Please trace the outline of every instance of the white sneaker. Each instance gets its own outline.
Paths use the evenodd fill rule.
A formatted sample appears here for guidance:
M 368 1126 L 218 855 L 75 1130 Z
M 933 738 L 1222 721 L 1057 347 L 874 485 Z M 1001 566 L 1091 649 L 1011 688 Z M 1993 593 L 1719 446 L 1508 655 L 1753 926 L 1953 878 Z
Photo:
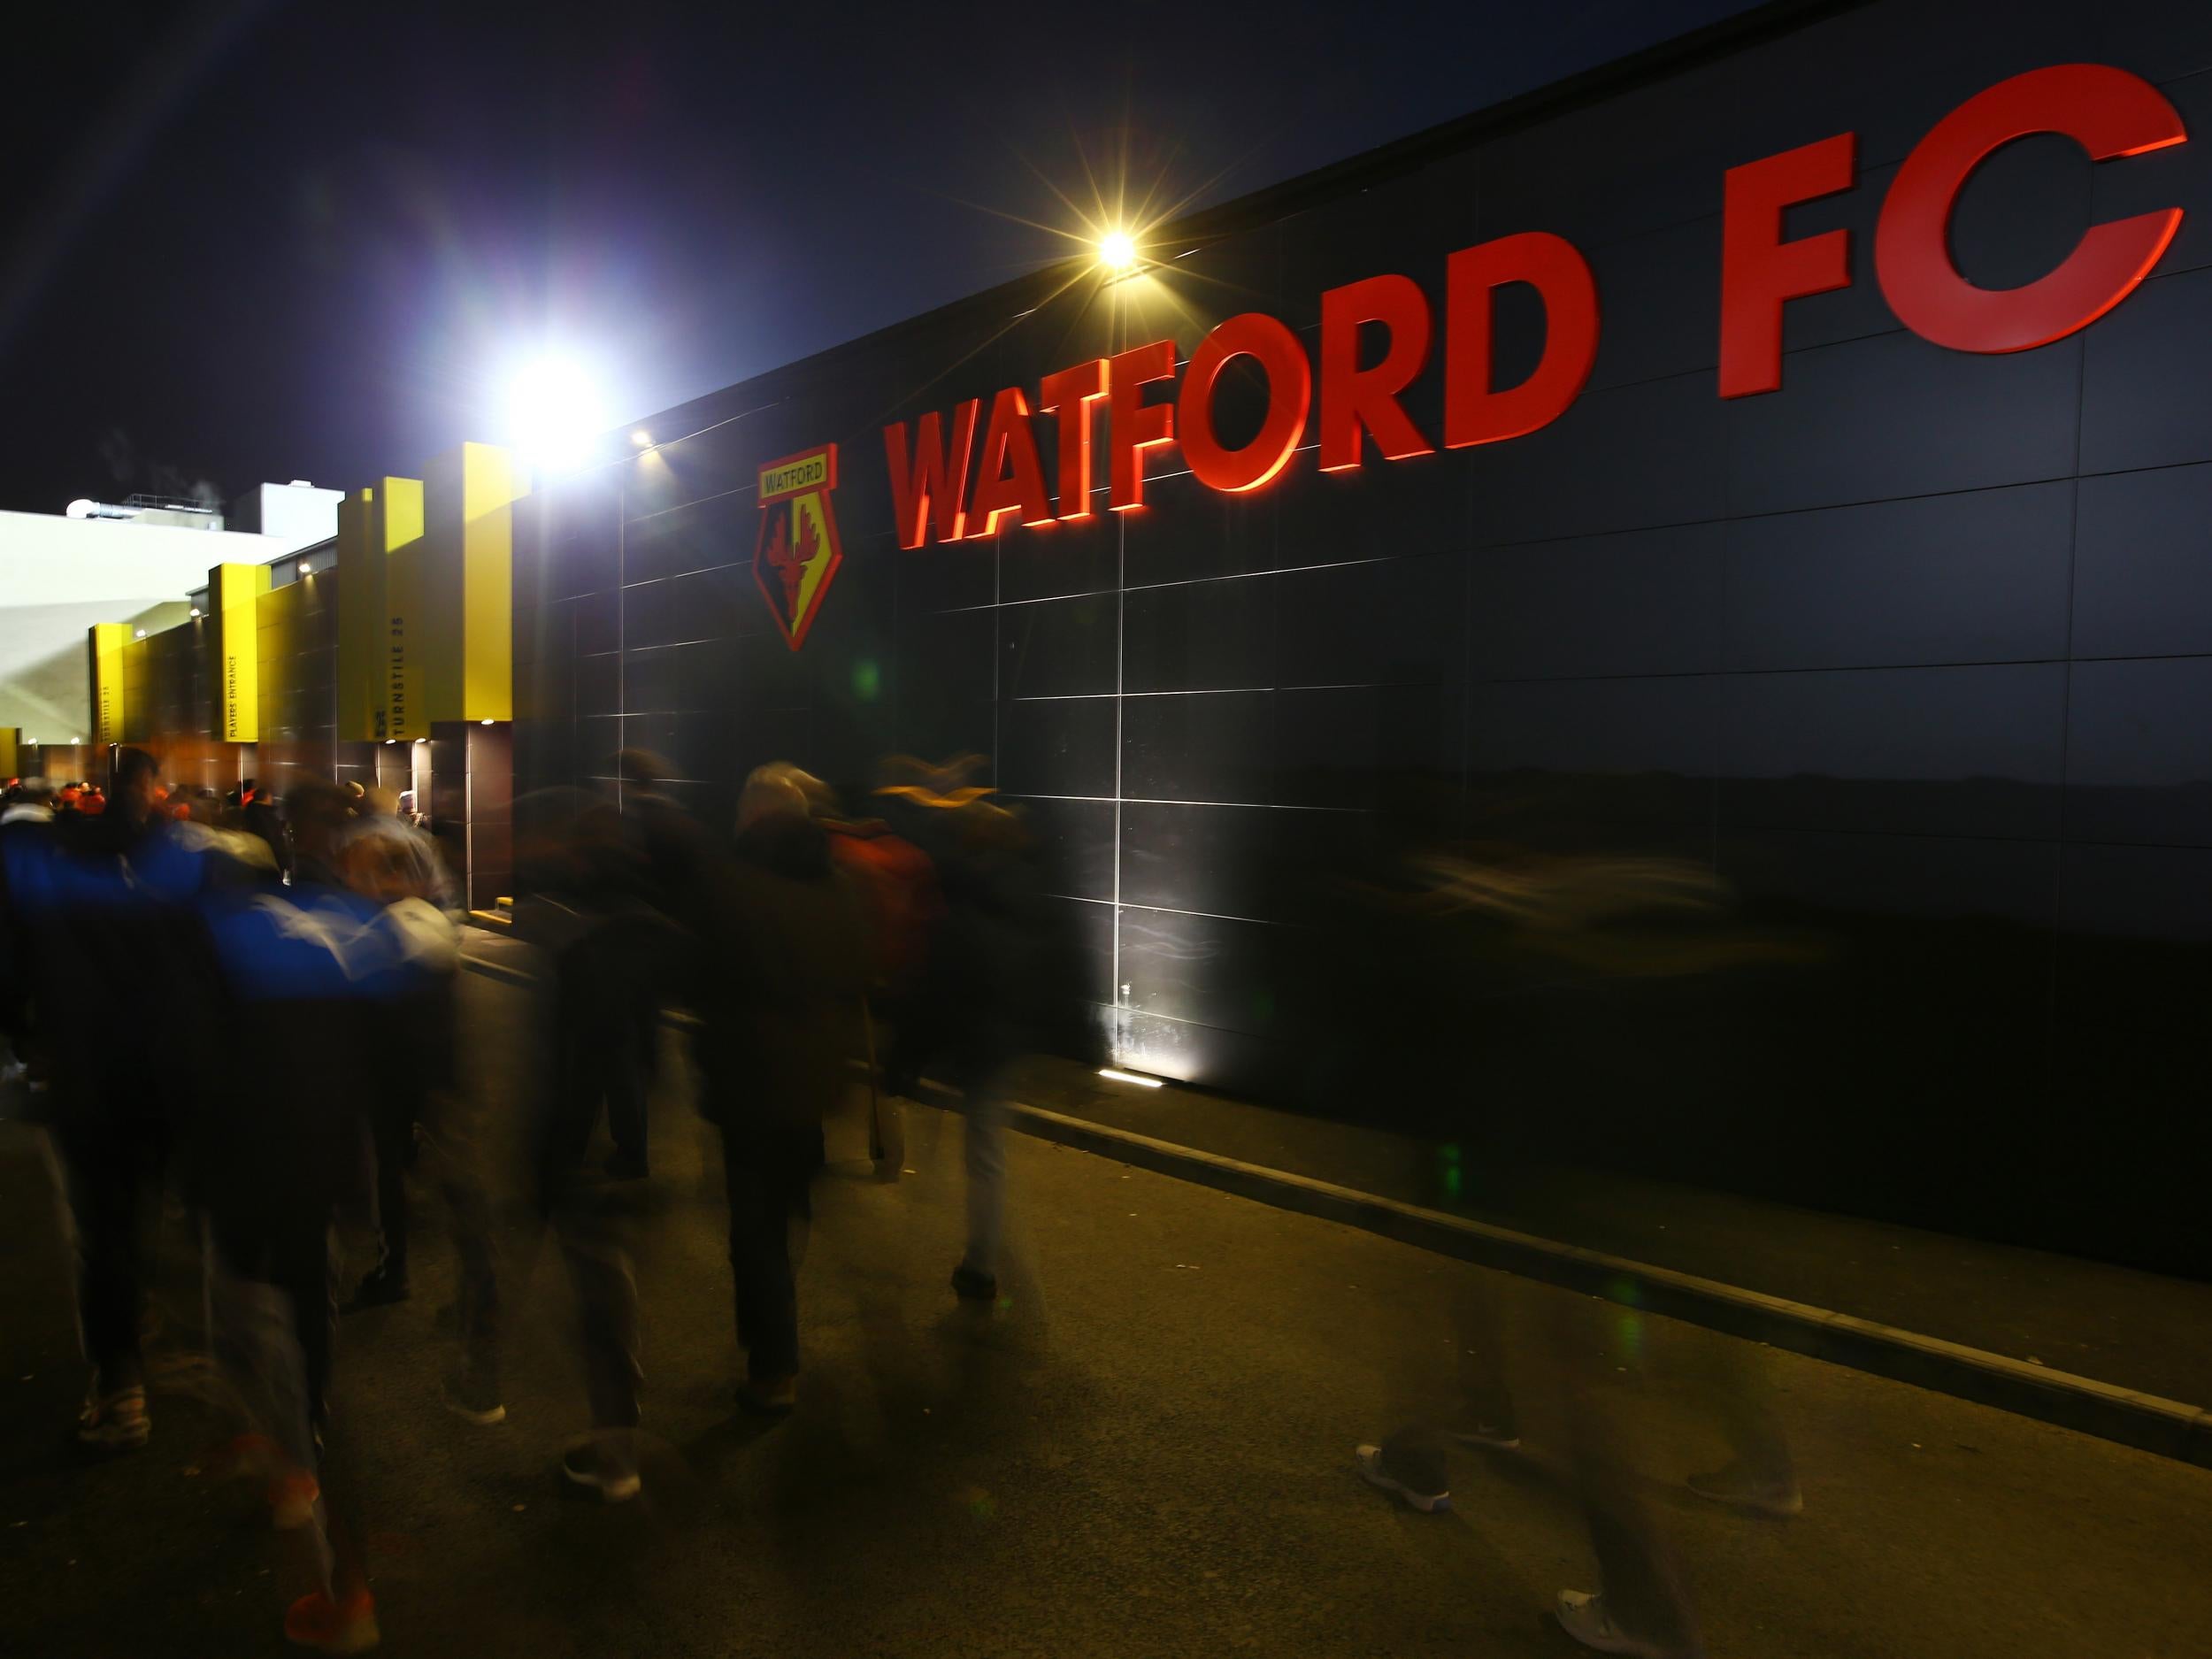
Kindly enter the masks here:
M 1447 1512 L 1451 1509 L 1448 1492 L 1423 1493 L 1388 1474 L 1382 1466 L 1382 1448 L 1372 1445 L 1360 1445 L 1356 1449 L 1356 1463 L 1359 1474 L 1371 1485 L 1396 1497 L 1416 1510 L 1425 1513 Z
M 1750 1513 L 1782 1519 L 1802 1513 L 1802 1494 L 1793 1479 L 1775 1479 L 1756 1478 L 1734 1463 L 1715 1472 L 1690 1475 L 1686 1483 L 1689 1491 L 1701 1497 Z
M 565 1452 L 562 1463 L 563 1475 L 573 1484 L 596 1493 L 605 1502 L 617 1503 L 634 1498 L 641 1488 L 641 1480 L 633 1455 L 619 1435 L 602 1432 L 585 1437 Z
M 1601 1594 L 1563 1590 L 1558 1594 L 1554 1614 L 1563 1629 L 1583 1646 L 1608 1654 L 1631 1655 L 1637 1659 L 1674 1659 L 1669 1649 L 1624 1632 L 1612 1619 Z

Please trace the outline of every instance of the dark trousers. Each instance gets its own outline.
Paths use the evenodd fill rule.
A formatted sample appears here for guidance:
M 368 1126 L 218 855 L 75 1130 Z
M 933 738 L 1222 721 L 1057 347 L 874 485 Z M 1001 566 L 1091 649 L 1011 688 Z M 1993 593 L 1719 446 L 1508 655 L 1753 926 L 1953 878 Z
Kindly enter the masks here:
M 446 1205 L 458 1263 L 460 1327 L 469 1363 L 482 1373 L 496 1377 L 501 1311 L 498 1250 L 493 1211 L 485 1173 L 481 1125 L 462 1121 L 465 1115 L 457 1100 L 442 1102 L 426 1134 L 438 1187 Z
M 1508 1372 L 1507 1320 L 1510 1310 L 1499 1280 L 1486 1271 L 1463 1269 L 1455 1273 L 1448 1306 L 1455 1358 L 1456 1385 L 1440 1425 L 1427 1409 L 1383 1441 L 1384 1464 L 1389 1473 L 1425 1493 L 1443 1492 L 1448 1485 L 1446 1428 L 1509 1440 L 1517 1434 L 1516 1406 Z
M 620 1154 L 642 1164 L 649 1159 L 648 1107 L 652 1065 L 658 1033 L 658 1002 L 648 996 L 607 1007 L 595 997 L 565 993 L 558 1000 L 557 1029 L 551 1034 L 557 1067 L 549 1087 L 563 1098 L 554 1109 L 557 1121 L 551 1126 L 560 1158 L 581 1163 L 603 1102 L 610 1136 Z
M 372 1108 L 371 1130 L 376 1163 L 375 1188 L 378 1222 L 383 1249 L 382 1269 L 395 1279 L 406 1277 L 409 1255 L 407 1166 L 412 1148 L 415 1125 L 421 1115 L 422 1088 L 408 1080 L 389 1080 Z
M 208 1217 L 208 1235 L 219 1271 L 244 1284 L 265 1286 L 278 1294 L 288 1311 L 289 1339 L 296 1343 L 305 1417 L 311 1425 L 319 1425 L 326 1418 L 334 1346 L 335 1307 L 329 1251 L 330 1207 L 303 1204 L 265 1208 L 257 1204 L 237 1212 L 213 1208 Z M 211 1333 L 218 1361 L 250 1401 L 284 1396 L 288 1387 L 276 1374 L 284 1365 L 266 1332 L 254 1333 L 246 1323 L 218 1318 Z M 289 1413 L 256 1410 L 255 1416 L 281 1418 Z
M 158 1158 L 152 1133 L 138 1125 L 118 1126 L 104 1115 L 65 1113 L 56 1129 L 56 1140 L 65 1173 L 75 1236 L 79 1316 L 84 1349 L 102 1393 L 143 1385 L 140 1329 L 144 1298 L 145 1215 L 158 1179 Z
M 605 1100 L 609 1133 L 618 1153 L 641 1166 L 649 1163 L 648 1105 L 658 1039 L 659 1010 L 657 997 L 647 992 L 624 1010 L 622 1025 L 605 1033 L 597 1082 Z
M 747 1352 L 749 1374 L 756 1380 L 771 1381 L 796 1374 L 799 1358 L 797 1303 L 790 1243 L 792 1225 L 809 1217 L 810 1181 L 824 1158 L 819 1128 L 801 1130 L 725 1124 L 724 1141 L 737 1334 Z
M 376 1163 L 376 1198 L 386 1271 L 397 1278 L 405 1276 L 409 1257 L 408 1169 L 413 1161 L 416 1125 L 433 1122 L 433 1101 L 448 1102 L 455 1094 L 457 1006 L 450 975 L 404 996 L 381 1011 L 375 1022 L 373 1062 L 379 1068 L 369 1117 Z
M 636 1287 L 621 1203 L 581 1178 L 600 1094 L 586 1058 L 595 1051 L 593 1035 L 560 1018 L 572 1007 L 565 1000 L 555 1006 L 556 1027 L 548 1036 L 547 1050 L 556 1064 L 539 1092 L 540 1108 L 531 1153 L 540 1223 L 555 1233 L 578 1307 L 578 1341 L 595 1429 L 634 1428 L 640 1417 L 639 1394 L 642 1379 Z
M 1640 1480 L 1617 1441 L 1616 1430 L 1583 1389 L 1571 1386 L 1569 1393 L 1569 1472 L 1588 1531 L 1608 1609 L 1624 1629 L 1671 1652 L 1693 1653 L 1699 1651 L 1698 1628 L 1684 1578 L 1670 1543 L 1640 1493 Z

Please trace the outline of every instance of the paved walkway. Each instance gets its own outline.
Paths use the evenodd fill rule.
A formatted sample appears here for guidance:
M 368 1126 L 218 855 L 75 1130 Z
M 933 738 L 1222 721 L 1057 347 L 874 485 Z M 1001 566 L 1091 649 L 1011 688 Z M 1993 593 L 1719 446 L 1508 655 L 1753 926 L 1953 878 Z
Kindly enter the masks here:
M 1478 1182 L 1452 1148 L 1386 1131 L 1324 1121 L 1171 1086 L 1155 1091 L 1118 1085 L 1064 1062 L 1039 1059 L 1024 1067 L 1019 1097 L 1056 1111 L 1244 1161 L 1479 1219 L 1566 1243 L 1747 1288 L 2185 1402 L 2212 1404 L 2212 1285 L 1600 1170 L 1531 1164 Z
M 1011 1145 L 1019 1261 L 1008 1308 L 985 1316 L 955 1305 L 944 1284 L 959 1234 L 958 1119 L 916 1110 L 904 1179 L 887 1187 L 844 1172 L 824 1181 L 803 1288 L 809 1359 L 799 1413 L 765 1431 L 740 1417 L 710 1135 L 689 1116 L 680 1067 L 657 1102 L 657 1173 L 645 1201 L 649 1492 L 613 1510 L 565 1499 L 551 1465 L 581 1409 L 557 1275 L 541 1272 L 518 1323 L 509 1425 L 472 1430 L 436 1407 L 445 1252 L 426 1242 L 414 1302 L 348 1321 L 336 1405 L 356 1457 L 389 1653 L 605 1659 L 606 1655 L 1433 1655 L 1566 1657 L 1575 1651 L 1541 1617 L 1557 1586 L 1589 1582 L 1586 1540 L 1540 1463 L 1557 1434 L 1537 1395 L 1527 1463 L 1467 1457 L 1454 1471 L 1457 1514 L 1435 1519 L 1397 1510 L 1354 1479 L 1348 1448 L 1435 1394 L 1451 1356 L 1439 1309 L 1467 1268 L 1400 1244 L 1017 1136 Z M 1583 1317 L 1590 1363 L 1607 1367 L 1697 1588 L 1714 1655 L 2177 1656 L 2202 1651 L 2212 1620 L 2212 1473 L 1884 1380 L 1509 1279 L 1494 1281 L 1522 1324 Z M 215 1424 L 190 1398 L 188 1366 L 165 1371 L 148 1452 L 86 1469 L 57 1448 L 79 1385 L 60 1253 L 32 1136 L 0 1126 L 0 1650 L 42 1655 L 275 1655 L 279 1611 L 303 1571 L 244 1497 L 188 1473 Z M 1793 1524 L 1758 1524 L 1667 1494 L 1717 1455 L 1709 1419 L 1678 1379 L 1719 1364 L 1760 1371 L 1778 1390 L 1805 1478 L 1807 1512 Z M 517 992 L 475 976 L 467 993 L 486 1087 L 511 1113 L 503 1050 Z M 192 1324 L 189 1260 L 171 1259 L 163 1300 L 180 1340 Z M 859 1153 L 859 1127 L 838 1126 L 833 1156 Z
M 1040 1056 L 1024 1064 L 1016 1080 L 1018 1097 L 1047 1110 L 1184 1147 L 1504 1226 L 1557 1241 L 1752 1290 L 2177 1402 L 2212 1407 L 2212 1284 L 1594 1168 L 1528 1163 L 1507 1170 L 1477 1171 L 1471 1150 L 1355 1123 L 1319 1119 L 1170 1084 L 1156 1090 L 1105 1080 L 1089 1067 Z M 533 953 L 504 934 L 472 930 L 469 954 L 511 974 L 530 972 Z

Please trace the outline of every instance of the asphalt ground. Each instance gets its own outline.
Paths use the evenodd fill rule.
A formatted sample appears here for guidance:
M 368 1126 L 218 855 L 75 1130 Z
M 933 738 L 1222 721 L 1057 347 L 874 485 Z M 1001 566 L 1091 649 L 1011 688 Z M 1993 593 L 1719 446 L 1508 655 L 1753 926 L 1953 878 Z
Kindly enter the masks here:
M 558 1262 L 508 1236 L 514 1304 L 506 1425 L 472 1428 L 437 1404 L 452 1345 L 434 1317 L 451 1291 L 450 1254 L 425 1225 L 413 1301 L 348 1318 L 342 1333 L 333 1454 L 361 1516 L 388 1653 L 563 1655 L 1212 1654 L 1567 1655 L 1578 1651 L 1544 1617 L 1557 1588 L 1594 1583 L 1586 1539 L 1555 1470 L 1564 1431 L 1535 1333 L 1556 1332 L 1633 1447 L 1656 1517 L 1682 1555 L 1714 1655 L 2195 1655 L 2212 1650 L 2212 1471 L 1563 1292 L 1495 1277 L 1380 1238 L 1015 1135 L 1010 1141 L 1015 1263 L 994 1310 L 957 1305 L 945 1284 L 962 1233 L 958 1118 L 910 1106 L 905 1174 L 894 1185 L 869 1179 L 856 1118 L 835 1125 L 801 1281 L 807 1362 L 797 1413 L 764 1428 L 740 1412 L 714 1133 L 692 1117 L 676 1038 L 656 1103 L 655 1179 L 617 1195 L 634 1203 L 645 1332 L 646 1493 L 612 1508 L 568 1495 L 555 1463 L 584 1411 Z M 42 1655 L 276 1655 L 282 1606 L 309 1581 L 298 1540 L 271 1534 L 252 1493 L 196 1471 L 224 1427 L 194 1357 L 196 1290 L 185 1224 L 170 1220 L 162 1269 L 153 1445 L 128 1457 L 86 1463 L 65 1443 L 81 1381 L 52 1196 L 33 1131 L 5 1125 L 0 1148 L 0 1653 Z M 1413 1515 L 1357 1480 L 1350 1448 L 1409 1417 L 1446 1410 L 1455 1335 L 1445 1312 L 1473 1276 L 1501 1299 L 1516 1346 L 1528 1454 L 1457 1456 L 1451 1515 Z M 1713 1399 L 1691 1379 L 1745 1378 L 1773 1391 L 1799 1463 L 1806 1511 L 1791 1522 L 1753 1521 L 1686 1495 L 1681 1478 L 1722 1459 Z M 472 975 L 464 982 L 478 1087 L 498 1120 L 514 1121 L 521 989 Z
M 1308 1177 L 1839 1313 L 2170 1400 L 2201 1403 L 2212 1387 L 2212 1285 L 2097 1261 L 1858 1217 L 1608 1169 L 1524 1159 L 1452 1192 L 1439 1177 L 1462 1172 L 1455 1148 L 1366 1124 L 1329 1121 L 1184 1087 L 1135 1088 L 1100 1079 L 1091 1068 L 1033 1056 L 1020 1069 L 1018 1097 L 1052 1110 L 1270 1169 Z

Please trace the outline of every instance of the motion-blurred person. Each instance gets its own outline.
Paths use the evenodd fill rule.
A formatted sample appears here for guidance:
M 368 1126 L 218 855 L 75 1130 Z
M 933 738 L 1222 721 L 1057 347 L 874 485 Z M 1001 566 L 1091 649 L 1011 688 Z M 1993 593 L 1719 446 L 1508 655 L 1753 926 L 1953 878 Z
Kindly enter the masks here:
M 53 816 L 54 785 L 45 778 L 30 778 L 19 780 L 8 789 L 4 808 L 0 808 L 0 826 L 20 822 L 51 823 Z
M 738 1398 L 748 1409 L 768 1415 L 789 1410 L 795 1402 L 801 1350 L 790 1233 L 810 1216 L 810 1183 L 824 1161 L 822 1121 L 843 1087 L 864 979 L 864 935 L 860 900 L 831 863 L 826 836 L 810 812 L 807 796 L 781 768 L 763 768 L 749 779 L 741 801 L 735 856 L 710 871 L 705 885 L 697 995 L 702 1110 L 724 1134 L 737 1330 L 749 1368 Z
M 383 907 L 380 920 L 407 940 L 411 972 L 379 1006 L 379 1026 L 371 1052 L 378 1212 L 383 1258 L 356 1291 L 354 1307 L 403 1301 L 410 1293 L 407 1174 L 419 1128 L 428 1148 L 438 1191 L 446 1206 L 460 1267 L 459 1325 L 464 1344 L 462 1365 L 445 1382 L 445 1402 L 455 1413 L 480 1425 L 504 1420 L 497 1348 L 499 1298 L 494 1231 L 482 1163 L 486 1135 L 479 1102 L 461 1084 L 457 1062 L 458 933 L 437 852 L 428 838 L 389 816 L 371 791 L 342 841 L 339 856 L 349 888 Z
M 357 784 L 350 797 L 349 818 L 342 836 L 345 856 L 355 865 L 349 879 L 371 879 L 376 887 L 376 896 L 387 903 L 403 898 L 416 898 L 451 914 L 460 909 L 459 892 L 432 837 L 396 811 L 395 797 L 381 789 L 364 789 Z
M 8 845 L 10 900 L 30 970 L 27 982 L 52 1068 L 50 1109 L 55 1145 L 65 1171 L 77 1245 L 80 1331 L 92 1378 L 77 1437 L 88 1447 L 113 1450 L 143 1446 L 150 1434 L 140 1340 L 146 1262 L 146 1214 L 189 1101 L 169 1087 L 168 1068 L 201 1052 L 206 1032 L 198 1001 L 206 987 L 194 949 L 198 926 L 188 907 L 178 901 L 160 868 L 172 846 L 166 822 L 151 815 L 157 764 L 145 752 L 126 749 L 116 762 L 114 802 L 105 814 L 58 824 Z M 117 1041 L 117 1019 L 132 1022 L 130 1041 Z
M 455 1074 L 454 989 L 450 975 L 427 976 L 391 1010 L 392 1026 L 372 1049 L 379 1068 L 371 1104 L 381 1259 L 357 1288 L 350 1307 L 364 1308 L 403 1302 L 410 1295 L 407 1171 L 413 1166 L 416 1127 L 461 1110 L 451 1103 Z M 354 784 L 339 801 L 346 812 L 335 824 L 315 823 L 300 846 L 297 879 L 313 879 L 328 868 L 353 890 L 388 907 L 407 903 L 418 908 L 396 913 L 439 935 L 456 962 L 458 944 L 452 920 L 453 893 L 434 842 L 387 811 L 378 795 Z M 465 1243 L 465 1260 L 475 1252 Z
M 896 1034 L 908 1026 L 927 964 L 930 940 L 944 912 L 934 863 L 918 844 L 895 831 L 886 818 L 846 818 L 832 799 L 816 813 L 829 834 L 833 860 L 848 874 L 866 902 L 871 950 L 869 964 L 870 1059 L 879 1062 L 871 1126 L 871 1154 L 894 1176 L 902 1161 L 903 1141 L 896 1106 L 887 1096 L 911 1097 L 920 1080 Z M 878 1035 L 878 1014 L 892 1036 L 888 1044 Z
M 642 862 L 647 897 L 665 914 L 679 918 L 696 901 L 703 879 L 716 847 L 713 840 L 668 790 L 673 769 L 664 757 L 641 749 L 625 749 L 616 757 L 624 830 Z
M 53 837 L 52 784 L 43 779 L 29 779 L 11 785 L 0 811 L 0 1090 L 28 1092 L 33 1010 L 31 992 L 34 940 L 16 914 L 10 895 L 9 869 L 15 857 L 29 862 Z
M 546 952 L 551 971 L 540 978 L 531 1012 L 528 1174 L 538 1225 L 553 1232 L 572 1283 L 591 1417 L 591 1430 L 567 1448 L 561 1465 L 565 1479 L 611 1502 L 633 1498 L 641 1488 L 636 1442 L 641 1377 L 636 1290 L 625 1207 L 586 1178 L 586 1156 L 611 1077 L 631 1040 L 626 1010 L 639 975 L 671 949 L 668 921 L 642 897 L 641 861 L 612 804 L 570 792 L 549 791 L 516 803 L 518 895 L 515 933 Z
M 430 835 L 398 815 L 398 801 L 384 790 L 365 790 L 356 782 L 341 842 L 351 884 L 371 879 L 379 899 L 388 905 L 403 898 L 416 898 L 451 915 L 460 911 L 460 892 Z
M 1561 1590 L 1555 1601 L 1555 1617 L 1570 1636 L 1594 1650 L 1645 1659 L 1700 1659 L 1703 1649 L 1687 1587 L 1671 1545 L 1652 1515 L 1642 1492 L 1643 1477 L 1631 1463 L 1624 1438 L 1608 1402 L 1598 1394 L 1599 1377 L 1586 1339 L 1578 1342 L 1566 1317 L 1548 1321 L 1548 1355 L 1555 1370 L 1554 1390 L 1566 1408 L 1567 1477 L 1590 1538 L 1601 1587 L 1595 1592 Z
M 933 939 L 925 992 L 910 1017 L 917 1028 L 913 1064 L 929 1056 L 964 1098 L 967 1228 L 966 1248 L 951 1277 L 952 1288 L 963 1299 L 991 1302 L 998 1297 L 1005 1222 L 1006 1172 L 1003 1135 L 1006 1073 L 1014 1058 L 1033 1046 L 1065 988 L 1044 913 L 1031 837 L 1020 818 L 979 795 L 949 809 L 935 864 L 945 911 Z
M 618 1179 L 642 1179 L 650 1175 L 649 1102 L 657 1066 L 661 1009 L 680 993 L 678 960 L 667 952 L 643 961 L 609 1010 L 602 1048 L 609 1133 L 615 1146 L 606 1172 Z M 621 822 L 638 880 L 638 894 L 678 927 L 688 926 L 702 900 L 701 884 L 710 854 L 706 833 L 665 789 L 672 770 L 664 760 L 647 750 L 631 748 L 617 756 Z
M 309 1532 L 316 1546 L 322 1587 L 293 1604 L 285 1624 L 291 1640 L 332 1652 L 358 1652 L 377 1641 L 374 1609 L 351 1526 L 333 1502 L 333 1468 L 344 1463 L 330 1427 L 334 1322 L 329 1238 L 342 1200 L 354 1189 L 361 1125 L 372 1117 L 381 1050 L 392 1043 L 396 1016 L 456 965 L 450 923 L 425 902 L 407 898 L 388 904 L 342 883 L 303 879 L 287 890 L 267 884 L 211 891 L 204 904 L 230 1013 L 227 1033 L 234 1051 L 261 1056 L 281 1080 L 278 1089 L 230 1091 L 204 1111 L 195 1148 L 195 1192 L 206 1207 L 211 1339 L 250 1428 L 236 1449 L 267 1480 L 274 1523 Z M 310 779 L 294 787 L 286 803 L 304 871 L 325 871 L 338 856 L 345 800 L 333 783 Z
M 245 780 L 238 792 L 239 826 L 263 840 L 270 849 L 279 870 L 288 880 L 292 878 L 294 859 L 286 825 L 274 801 L 259 789 L 255 780 Z
M 1748 962 L 1802 959 L 1804 946 L 1741 926 L 1732 918 L 1727 887 L 1706 866 L 1671 857 L 1538 855 L 1502 845 L 1415 849 L 1379 896 L 1388 912 L 1447 933 L 1461 973 L 1586 975 L 1594 979 L 1672 978 L 1716 972 Z M 1523 1347 L 1544 1376 L 1540 1394 L 1567 1408 L 1558 1471 L 1588 1527 L 1601 1584 L 1600 1592 L 1562 1591 L 1554 1612 L 1566 1632 L 1594 1649 L 1657 1659 L 1692 1659 L 1701 1651 L 1695 1618 L 1669 1541 L 1641 1496 L 1648 1479 L 1632 1468 L 1602 1383 L 1616 1368 L 1593 1362 L 1589 1335 L 1555 1310 Z M 1447 1441 L 1513 1450 L 1521 1443 L 1513 1392 L 1507 1384 L 1503 1317 L 1494 1283 L 1478 1276 L 1463 1280 L 1450 1313 L 1461 1371 L 1457 1421 L 1442 1426 L 1417 1424 L 1355 1452 L 1360 1474 L 1371 1483 L 1424 1512 L 1449 1508 L 1444 1452 Z M 1801 1502 L 1786 1439 L 1740 1348 L 1709 1349 L 1693 1379 L 1717 1387 L 1732 1461 L 1688 1482 L 1698 1494 L 1753 1513 L 1793 1515 Z M 1471 1133 L 1477 1164 L 1515 1168 Z M 1452 1173 L 1462 1173 L 1460 1147 L 1453 1145 Z
M 1455 1277 L 1449 1310 L 1455 1361 L 1455 1386 L 1440 1422 L 1420 1417 L 1402 1426 L 1379 1445 L 1357 1446 L 1355 1463 L 1363 1479 L 1421 1512 L 1434 1513 L 1451 1507 L 1446 1452 L 1450 1444 L 1512 1452 L 1520 1447 L 1517 1409 L 1508 1374 L 1507 1298 L 1496 1278 L 1486 1272 L 1466 1268 Z
M 1526 1361 L 1543 1399 L 1563 1408 L 1563 1443 L 1539 1465 L 1556 1479 L 1579 1510 L 1591 1541 L 1601 1588 L 1595 1592 L 1563 1590 L 1556 1598 L 1554 1615 L 1566 1632 L 1594 1650 L 1647 1659 L 1694 1659 L 1701 1653 L 1696 1620 L 1671 1546 L 1641 1494 L 1647 1479 L 1633 1467 L 1610 1401 L 1604 1398 L 1588 1330 L 1555 1306 L 1528 1333 Z M 1356 1453 L 1362 1478 L 1417 1511 L 1432 1514 L 1451 1509 L 1446 1454 L 1448 1443 L 1512 1453 L 1521 1448 L 1513 1395 L 1507 1385 L 1500 1288 L 1486 1276 L 1463 1278 L 1454 1335 L 1459 1352 L 1461 1425 L 1448 1428 L 1417 1423 Z
M 816 825 L 824 832 L 832 864 L 845 876 L 862 905 L 865 926 L 867 994 L 861 1011 L 868 1061 L 878 1069 L 871 1078 L 870 1154 L 883 1172 L 895 1178 L 903 1158 L 903 1130 L 892 1095 L 911 1095 L 918 1079 L 895 1072 L 886 1056 L 895 1051 L 893 1043 L 879 1044 L 875 1015 L 880 1011 L 894 1033 L 904 1025 L 926 962 L 930 934 L 944 913 L 933 864 L 929 856 L 881 818 L 848 818 L 835 791 L 823 780 L 794 766 L 780 764 L 762 769 L 761 776 L 783 775 L 802 791 Z

